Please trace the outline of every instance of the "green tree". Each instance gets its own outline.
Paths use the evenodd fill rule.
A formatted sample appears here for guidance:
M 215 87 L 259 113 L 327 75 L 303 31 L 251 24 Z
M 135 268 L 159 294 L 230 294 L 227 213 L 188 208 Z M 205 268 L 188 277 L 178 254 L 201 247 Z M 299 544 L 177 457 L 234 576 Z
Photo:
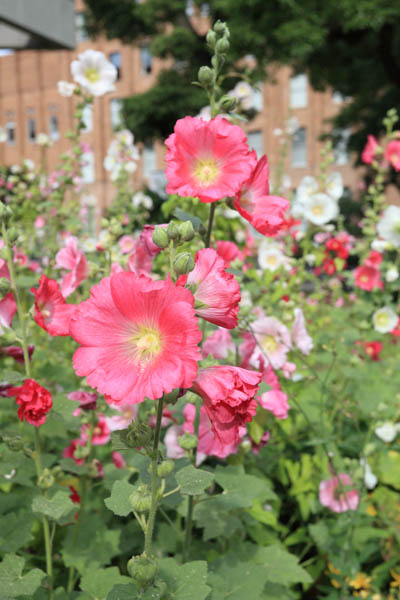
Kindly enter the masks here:
M 210 22 L 219 19 L 228 22 L 232 42 L 228 60 L 229 72 L 243 72 L 253 83 L 267 78 L 268 64 L 290 64 L 297 72 L 307 72 L 314 89 L 323 90 L 329 87 L 349 98 L 334 122 L 334 127 L 353 127 L 355 132 L 350 139 L 350 146 L 357 151 L 363 147 L 368 133 L 380 134 L 382 117 L 389 108 L 400 105 L 400 3 L 387 0 L 286 0 L 211 0 L 206 5 L 199 0 L 193 0 L 192 4 L 198 12 L 208 6 Z M 171 132 L 174 122 L 186 114 L 196 114 L 207 102 L 204 91 L 189 84 L 195 79 L 199 67 L 209 61 L 204 35 L 200 34 L 185 11 L 187 2 L 183 0 L 86 0 L 88 28 L 92 34 L 106 33 L 109 38 L 118 38 L 129 43 L 148 44 L 153 56 L 172 59 L 158 77 L 156 84 L 150 91 L 126 100 L 124 108 L 127 123 L 139 139 L 165 137 Z M 238 60 L 249 53 L 256 58 L 255 66 L 238 68 Z M 232 88 L 233 80 L 228 78 L 224 83 L 226 89 Z

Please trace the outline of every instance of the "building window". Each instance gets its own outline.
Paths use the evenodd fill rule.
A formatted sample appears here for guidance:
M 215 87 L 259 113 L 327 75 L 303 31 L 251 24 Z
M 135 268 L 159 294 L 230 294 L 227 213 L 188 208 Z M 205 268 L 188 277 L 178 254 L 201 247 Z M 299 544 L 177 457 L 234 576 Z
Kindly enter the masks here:
M 307 106 L 307 74 L 299 74 L 290 78 L 290 108 L 303 108 Z
M 148 143 L 144 145 L 142 156 L 142 161 L 143 177 L 149 178 L 153 172 L 157 170 L 156 157 L 156 153 L 153 144 L 148 144 Z
M 189 17 L 193 16 L 195 11 L 194 10 L 194 1 L 192 0 L 188 0 L 186 1 L 185 12 L 186 16 Z
M 59 125 L 58 116 L 56 115 L 51 115 L 49 121 L 49 135 L 52 140 L 56 141 L 58 140 L 60 136 L 59 129 Z
M 15 145 L 16 141 L 16 127 L 15 122 L 7 122 L 5 126 L 7 138 L 7 144 L 10 145 Z
M 82 12 L 76 12 L 75 17 L 76 42 L 78 44 L 87 41 L 89 38 L 86 27 L 86 23 L 85 14 Z
M 122 108 L 123 104 L 121 99 L 110 99 L 110 115 L 111 127 L 113 131 L 117 129 L 122 126 Z
M 28 141 L 32 143 L 36 142 L 36 120 L 31 118 L 30 117 L 27 121 L 27 129 Z
M 151 73 L 152 69 L 152 62 L 153 58 L 147 46 L 142 46 L 140 49 L 141 67 L 141 71 L 143 74 L 147 74 Z
M 292 158 L 291 162 L 293 167 L 303 167 L 307 166 L 307 156 L 306 133 L 306 129 L 303 127 L 297 129 L 294 133 L 292 137 Z
M 248 132 L 248 143 L 250 147 L 256 151 L 258 157 L 261 157 L 263 154 L 263 140 L 262 133 L 263 132 L 259 131 Z
M 340 165 L 346 165 L 349 159 L 348 152 L 348 141 L 351 134 L 350 129 L 335 130 L 333 133 L 337 140 L 336 144 L 334 148 L 334 152 L 335 164 Z
M 82 120 L 84 124 L 84 127 L 83 132 L 88 133 L 92 131 L 93 125 L 93 106 L 91 105 L 86 105 L 83 110 L 82 115 Z
M 93 183 L 95 180 L 95 164 L 93 151 L 88 153 L 85 153 L 82 166 L 82 179 L 84 183 Z
M 263 86 L 262 82 L 259 82 L 253 90 L 253 108 L 257 111 L 261 112 L 263 109 Z
M 210 16 L 210 4 L 208 3 L 202 3 L 200 7 L 200 13 L 201 17 L 206 18 Z
M 117 71 L 117 79 L 118 81 L 121 77 L 121 72 L 122 60 L 121 53 L 119 52 L 114 52 L 109 54 L 109 59 L 112 64 L 116 67 Z

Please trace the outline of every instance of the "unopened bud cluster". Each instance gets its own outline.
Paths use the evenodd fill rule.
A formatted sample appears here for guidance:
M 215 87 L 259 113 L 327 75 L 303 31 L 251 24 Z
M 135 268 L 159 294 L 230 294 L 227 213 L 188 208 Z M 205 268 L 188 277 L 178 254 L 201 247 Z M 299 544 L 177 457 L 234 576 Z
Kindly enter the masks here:
M 194 238 L 195 232 L 192 223 L 188 221 L 178 224 L 171 220 L 167 227 L 156 227 L 153 233 L 152 240 L 158 247 L 163 249 L 168 247 L 171 241 L 176 246 L 185 242 L 190 241 Z
M 127 568 L 130 575 L 138 585 L 139 588 L 143 589 L 149 586 L 153 583 L 157 573 L 157 565 L 154 559 L 143 553 L 142 555 L 134 556 L 128 561 Z

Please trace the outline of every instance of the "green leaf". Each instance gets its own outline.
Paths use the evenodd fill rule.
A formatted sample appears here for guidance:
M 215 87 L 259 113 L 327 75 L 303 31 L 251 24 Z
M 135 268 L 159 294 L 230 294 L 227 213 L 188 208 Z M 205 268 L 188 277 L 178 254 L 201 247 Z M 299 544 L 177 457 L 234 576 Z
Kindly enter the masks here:
M 224 488 L 224 493 L 221 497 L 221 503 L 227 508 L 246 508 L 251 507 L 255 499 L 265 500 L 270 499 L 275 499 L 276 496 L 269 486 L 268 482 L 252 475 L 245 474 L 243 467 L 238 465 L 234 465 L 226 467 L 218 466 L 215 473 L 215 481 Z
M 22 381 L 25 379 L 25 375 L 16 371 L 10 370 L 2 370 L 0 381 L 3 385 L 5 383 L 14 384 Z
M 159 561 L 159 569 L 158 574 L 160 578 L 164 580 L 167 585 L 167 593 L 163 596 L 163 600 L 192 600 L 205 600 L 210 592 L 210 588 L 206 585 L 207 575 L 207 563 L 204 561 L 195 561 L 179 565 L 173 558 L 167 558 Z
M 128 585 L 123 585 L 119 584 L 115 585 L 109 592 L 107 596 L 107 600 L 130 600 L 134 599 L 139 598 L 139 594 L 137 586 L 131 581 Z M 158 600 L 158 598 L 154 599 Z
M 267 580 L 273 583 L 282 584 L 288 586 L 293 583 L 311 583 L 312 579 L 308 573 L 303 568 L 299 566 L 297 557 L 289 553 L 278 545 L 272 545 L 270 546 L 257 549 L 252 559 L 257 564 L 262 565 L 268 575 Z
M 191 465 L 188 465 L 175 474 L 176 479 L 181 488 L 180 492 L 183 494 L 192 495 L 199 495 L 210 486 L 214 479 L 214 475 L 207 471 L 197 469 Z
M 116 584 L 130 583 L 131 579 L 128 577 L 120 575 L 119 569 L 116 567 L 111 567 L 106 569 L 94 569 L 87 572 L 82 577 L 80 585 L 81 589 L 89 595 L 94 600 L 106 600 L 108 594 Z
M 113 451 L 117 451 L 129 449 L 128 445 L 124 442 L 123 435 L 121 435 L 121 431 L 114 431 L 112 432 L 111 433 L 111 439 L 112 449 Z
M 250 600 L 261 600 L 264 587 L 269 575 L 262 566 L 247 562 L 240 561 L 236 558 L 230 556 L 216 561 L 212 566 L 212 572 L 209 576 L 208 581 L 212 589 L 210 600 L 243 600 L 248 598 Z
M 44 577 L 46 576 L 44 572 L 39 569 L 34 569 L 22 576 L 25 560 L 17 555 L 10 554 L 5 556 L 4 560 L 0 565 L 0 581 L 1 597 L 5 599 L 10 598 L 15 598 L 21 595 L 28 595 L 30 598 L 40 585 Z
M 135 487 L 124 480 L 119 480 L 114 482 L 111 492 L 111 496 L 104 500 L 105 504 L 115 515 L 122 516 L 128 516 L 132 511 L 132 507 L 129 501 L 129 497 L 135 489 Z
M 70 498 L 68 492 L 61 491 L 57 491 L 55 495 L 51 498 L 47 498 L 41 495 L 34 498 L 32 504 L 32 511 L 34 512 L 43 514 L 57 521 L 58 520 L 72 513 L 76 512 L 76 507 Z
M 34 519 L 32 515 L 25 513 L 23 518 L 15 513 L 9 513 L 0 519 L 0 551 L 5 553 L 10 552 L 14 552 L 29 542 L 32 536 L 31 531 Z
M 223 536 L 227 538 L 231 537 L 236 531 L 243 528 L 242 523 L 236 514 L 230 513 L 220 501 L 220 495 L 210 498 L 195 505 L 194 512 L 194 519 L 198 527 L 204 528 L 203 537 L 204 541 Z

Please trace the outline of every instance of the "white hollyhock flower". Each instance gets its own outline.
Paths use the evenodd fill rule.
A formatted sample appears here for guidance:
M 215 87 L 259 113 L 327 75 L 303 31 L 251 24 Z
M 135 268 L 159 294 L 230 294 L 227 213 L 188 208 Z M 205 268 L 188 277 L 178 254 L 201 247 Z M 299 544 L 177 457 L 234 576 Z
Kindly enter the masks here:
M 385 278 L 387 282 L 393 282 L 397 280 L 399 276 L 399 272 L 396 267 L 393 266 L 389 268 L 386 273 Z
M 371 489 L 375 488 L 378 482 L 378 478 L 376 476 L 372 471 L 370 466 L 368 462 L 365 458 L 361 458 L 360 461 L 361 466 L 364 468 L 364 481 L 366 488 L 370 490 Z
M 396 326 L 398 321 L 398 317 L 392 308 L 386 306 L 379 309 L 373 314 L 373 322 L 375 330 L 381 333 L 386 333 L 392 331 Z
M 375 428 L 375 434 L 383 441 L 388 443 L 393 441 L 396 437 L 399 430 L 398 424 L 395 424 L 390 422 L 386 422 L 381 425 Z
M 336 200 L 339 200 L 343 194 L 343 182 L 341 174 L 338 172 L 334 172 L 327 176 L 326 183 L 326 191 L 330 196 Z
M 317 193 L 308 198 L 303 202 L 305 218 L 316 225 L 323 225 L 334 219 L 336 219 L 338 215 L 338 206 L 336 201 L 331 197 L 323 193 Z
M 36 138 L 36 143 L 41 146 L 50 146 L 51 144 L 51 142 L 49 136 L 45 133 L 39 133 Z
M 142 206 L 143 206 L 150 211 L 153 207 L 153 202 L 151 197 L 145 194 L 141 191 L 137 191 L 133 196 L 132 199 L 132 203 L 135 208 Z
M 390 205 L 385 210 L 381 219 L 377 225 L 377 230 L 380 236 L 385 240 L 389 242 L 396 247 L 400 247 L 400 207 L 392 205 Z
M 371 242 L 371 249 L 381 253 L 385 251 L 385 248 L 386 250 L 388 246 L 388 242 L 386 240 L 382 240 L 376 239 Z
M 116 133 L 115 137 L 117 142 L 125 146 L 129 146 L 133 145 L 134 139 L 134 137 L 132 133 L 127 129 L 120 131 Z
M 309 198 L 315 194 L 318 193 L 319 187 L 317 180 L 311 176 L 305 176 L 301 181 L 297 189 L 296 196 L 296 200 L 302 203 Z
M 61 96 L 66 97 L 70 97 L 73 95 L 75 88 L 75 84 L 62 80 L 60 80 L 57 84 L 58 91 Z
M 243 108 L 248 109 L 252 108 L 253 102 L 253 98 L 254 94 L 253 89 L 248 83 L 244 81 L 239 81 L 230 93 L 239 100 Z
M 197 116 L 197 117 L 202 119 L 205 121 L 209 121 L 211 118 L 211 107 L 208 105 L 202 108 Z
M 260 245 L 258 252 L 258 261 L 260 265 L 263 269 L 269 270 L 273 272 L 277 270 L 285 264 L 285 260 L 286 258 L 279 248 L 275 244 L 271 244 L 268 240 L 263 240 Z
M 117 78 L 117 69 L 106 57 L 103 52 L 89 49 L 78 55 L 78 59 L 71 62 L 71 73 L 74 80 L 79 84 L 90 94 L 96 96 L 100 96 L 115 89 L 114 84 Z

